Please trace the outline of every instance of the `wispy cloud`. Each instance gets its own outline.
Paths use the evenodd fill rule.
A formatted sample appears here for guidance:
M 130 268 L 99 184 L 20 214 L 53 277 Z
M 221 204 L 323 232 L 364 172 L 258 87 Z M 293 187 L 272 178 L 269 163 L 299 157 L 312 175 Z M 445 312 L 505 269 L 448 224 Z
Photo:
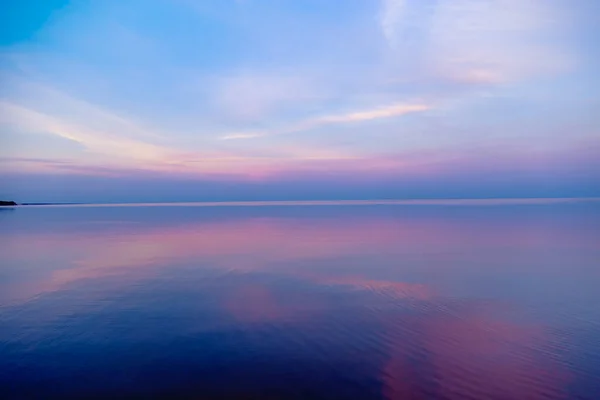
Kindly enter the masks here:
M 213 101 L 218 111 L 225 114 L 227 118 L 247 123 L 251 123 L 266 118 L 271 118 L 275 115 L 290 108 L 313 102 L 323 97 L 325 89 L 317 85 L 313 77 L 306 73 L 298 70 L 288 73 L 277 71 L 265 72 L 267 71 L 236 73 L 217 79 L 212 95 Z
M 430 106 L 423 104 L 406 104 L 400 103 L 378 108 L 344 114 L 338 115 L 327 116 L 316 119 L 315 122 L 327 124 L 328 123 L 344 123 L 364 121 L 385 118 L 395 117 L 411 113 L 429 110 Z
M 220 138 L 224 140 L 253 138 L 278 134 L 286 134 L 304 131 L 327 125 L 356 123 L 361 122 L 380 119 L 398 117 L 408 114 L 422 112 L 429 110 L 431 106 L 425 103 L 397 103 L 389 105 L 371 109 L 355 111 L 342 114 L 336 114 L 317 117 L 308 119 L 292 125 L 286 128 L 261 131 L 252 131 L 227 134 Z
M 405 0 L 382 0 L 382 9 L 380 19 L 380 23 L 382 31 L 388 43 L 393 46 L 396 40 L 397 27 L 401 20 L 403 12 L 405 8 Z
M 3 97 L 10 98 L 12 103 L 37 112 L 63 119 L 67 119 L 77 124 L 94 126 L 96 129 L 110 131 L 120 131 L 122 135 L 145 139 L 162 139 L 163 135 L 144 126 L 130 116 L 126 116 L 109 109 L 74 96 L 44 83 L 39 82 L 27 74 L 20 76 L 3 74 L 2 78 L 6 91 Z
M 565 28 L 568 16 L 557 3 L 534 0 L 441 0 L 429 1 L 381 0 L 381 29 L 394 54 L 398 70 L 405 72 L 409 70 L 409 75 L 422 74 L 430 79 L 435 78 L 469 84 L 484 84 L 497 85 L 525 81 L 541 75 L 550 75 L 567 71 L 576 63 L 573 52 L 555 37 L 551 40 L 542 40 L 551 37 Z
M 51 152 L 47 152 L 48 158 L 34 159 L 10 153 L 1 162 L 15 166 L 19 170 L 25 168 L 31 171 L 71 171 L 75 173 L 105 174 L 115 170 L 138 170 L 170 172 L 184 174 L 226 174 L 261 175 L 282 167 L 283 164 L 312 160 L 330 160 L 347 159 L 350 155 L 331 149 L 284 145 L 262 149 L 237 149 L 221 150 L 214 146 L 205 150 L 189 149 L 168 138 L 166 134 L 156 130 L 144 128 L 144 125 L 116 114 L 109 110 L 40 84 L 28 83 L 22 86 L 28 88 L 9 100 L 0 100 L 0 126 L 32 135 L 52 135 L 78 143 L 86 156 L 76 154 L 72 159 L 55 158 Z
M 52 116 L 47 114 L 18 105 L 5 102 L 0 102 L 0 109 L 1 123 L 7 124 L 31 131 L 52 134 L 77 142 L 90 152 L 120 158 L 145 161 L 158 161 L 167 157 L 168 152 L 162 147 L 116 134 L 102 129 L 97 130 L 90 127 L 91 123 L 84 125 Z

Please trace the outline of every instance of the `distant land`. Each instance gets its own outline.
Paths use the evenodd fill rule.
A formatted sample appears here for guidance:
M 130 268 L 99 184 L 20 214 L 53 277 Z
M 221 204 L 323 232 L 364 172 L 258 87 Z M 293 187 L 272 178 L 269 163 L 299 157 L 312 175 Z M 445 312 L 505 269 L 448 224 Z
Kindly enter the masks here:
M 20 205 L 24 206 L 45 205 L 81 205 L 86 203 L 65 203 L 47 202 L 25 203 L 17 203 L 13 201 L 0 201 L 0 206 L 15 206 Z
M 53 202 L 37 202 L 35 203 L 23 203 L 20 205 L 28 205 L 32 206 L 37 205 L 82 205 L 87 203 L 65 203 L 59 202 L 61 203 Z

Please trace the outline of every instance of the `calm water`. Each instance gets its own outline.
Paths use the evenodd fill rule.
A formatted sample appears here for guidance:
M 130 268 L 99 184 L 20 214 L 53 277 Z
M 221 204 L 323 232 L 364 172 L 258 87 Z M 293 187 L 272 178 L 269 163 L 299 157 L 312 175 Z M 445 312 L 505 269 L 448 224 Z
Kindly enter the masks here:
M 213 207 L 26 207 L 0 210 L 0 304 L 0 399 L 96 398 L 291 399 L 450 399 L 467 400 L 600 399 L 600 205 L 588 204 L 461 206 L 412 205 Z

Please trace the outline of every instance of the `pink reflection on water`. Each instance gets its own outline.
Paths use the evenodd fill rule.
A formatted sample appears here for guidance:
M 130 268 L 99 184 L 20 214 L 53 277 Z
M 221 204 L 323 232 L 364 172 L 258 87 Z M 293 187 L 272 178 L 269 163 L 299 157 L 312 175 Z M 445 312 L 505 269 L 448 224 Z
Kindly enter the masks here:
M 403 313 L 396 310 L 370 313 L 367 319 L 381 326 L 380 336 L 386 347 L 386 359 L 380 372 L 385 394 L 390 399 L 421 399 L 424 385 L 435 396 L 450 399 L 565 399 L 564 389 L 570 378 L 546 349 L 554 347 L 553 338 L 540 326 L 511 322 L 500 317 L 496 306 L 481 305 L 477 299 L 457 302 L 438 289 L 435 284 L 473 266 L 460 263 L 468 259 L 502 261 L 525 253 L 525 265 L 518 264 L 516 268 L 546 268 L 556 258 L 547 256 L 554 244 L 577 250 L 598 249 L 597 237 L 582 229 L 567 229 L 550 221 L 518 223 L 501 219 L 485 220 L 441 218 L 348 218 L 307 220 L 255 218 L 216 222 L 195 222 L 157 227 L 117 226 L 113 230 L 51 235 L 26 235 L 10 238 L 12 256 L 23 259 L 44 255 L 52 259 L 60 248 L 65 267 L 50 271 L 45 281 L 21 288 L 28 295 L 62 290 L 80 281 L 112 276 L 128 282 L 154 277 L 168 269 L 176 271 L 181 263 L 233 275 L 268 273 L 296 279 L 311 287 L 333 286 L 344 291 L 359 291 L 376 306 L 383 297 L 398 305 L 407 300 L 414 301 L 414 313 Z M 292 322 L 299 329 L 311 324 L 311 319 L 337 309 L 324 298 L 298 298 L 286 293 L 286 302 L 274 289 L 274 283 L 245 282 L 225 287 L 217 300 L 219 308 L 244 327 Z M 395 272 L 404 268 L 408 256 L 421 260 L 425 254 L 427 263 L 422 268 L 432 273 L 426 282 L 406 282 L 396 278 Z M 359 272 L 350 270 L 347 264 L 357 257 L 362 257 Z M 333 260 L 326 269 L 318 267 L 321 260 Z M 37 256 L 29 251 L 32 242 L 36 244 Z M 424 376 L 430 376 L 431 382 L 423 383 Z M 379 264 L 383 255 L 388 264 Z M 541 265 L 532 255 L 545 261 Z
M 343 274 L 334 276 L 327 276 L 323 275 L 319 276 L 313 275 L 310 279 L 315 283 L 321 285 L 335 285 L 387 295 L 391 296 L 397 299 L 402 299 L 407 298 L 419 300 L 426 300 L 432 298 L 434 294 L 433 290 L 428 285 L 386 280 L 380 280 L 370 279 L 366 277 L 357 275 L 351 275 L 345 276 Z
M 553 344 L 549 336 L 539 327 L 514 323 L 495 318 L 495 309 L 487 308 L 471 311 L 462 307 L 457 314 L 439 312 L 422 316 L 403 319 L 404 323 L 410 324 L 414 330 L 410 338 L 394 323 L 389 323 L 387 334 L 390 338 L 390 357 L 382 371 L 385 396 L 391 400 L 417 399 L 426 398 L 423 393 L 423 376 L 418 375 L 419 368 L 430 371 L 430 382 L 426 385 L 429 396 L 451 400 L 478 399 L 518 399 L 547 400 L 568 398 L 566 391 L 570 376 L 556 358 L 547 351 Z M 415 347 L 425 357 L 424 365 L 416 368 L 414 359 Z
M 37 256 L 30 252 L 31 242 L 36 243 L 36 255 L 45 254 L 50 260 L 57 249 L 61 249 L 60 258 L 65 259 L 60 269 L 54 270 L 42 290 L 58 290 L 64 285 L 84 279 L 93 279 L 105 276 L 137 276 L 142 277 L 155 273 L 157 268 L 170 268 L 170 264 L 181 262 L 206 262 L 225 271 L 249 272 L 270 268 L 273 264 L 305 259 L 313 259 L 383 250 L 391 245 L 403 231 L 397 231 L 397 225 L 380 221 L 369 221 L 314 223 L 298 221 L 257 220 L 211 223 L 201 223 L 161 228 L 145 228 L 137 230 L 135 226 L 102 233 L 75 233 L 37 236 L 30 234 L 11 238 L 11 254 L 18 259 L 30 259 Z
M 583 229 L 566 229 L 549 221 L 536 221 L 521 224 L 500 219 L 490 220 L 439 218 L 404 218 L 388 219 L 381 217 L 359 218 L 351 216 L 347 218 L 313 219 L 280 219 L 258 218 L 211 222 L 199 221 L 176 225 L 141 227 L 134 224 L 116 224 L 113 228 L 81 233 L 43 234 L 29 233 L 8 238 L 7 256 L 18 261 L 37 259 L 47 264 L 54 262 L 59 266 L 47 272 L 46 280 L 37 284 L 28 283 L 23 295 L 32 296 L 36 286 L 39 292 L 59 290 L 64 286 L 81 280 L 113 276 L 130 279 L 139 279 L 152 276 L 164 268 L 176 268 L 176 263 L 210 264 L 212 268 L 243 273 L 266 271 L 306 276 L 309 272 L 290 266 L 296 262 L 359 256 L 374 257 L 378 255 L 419 257 L 424 254 L 437 263 L 422 267 L 431 270 L 432 275 L 440 277 L 453 272 L 445 268 L 454 262 L 467 260 L 471 256 L 476 258 L 488 251 L 498 260 L 510 257 L 521 252 L 547 248 L 549 243 L 559 243 L 563 246 L 580 249 L 599 249 L 597 237 Z M 341 263 L 334 267 L 339 273 L 306 278 L 348 285 L 363 285 L 390 290 L 397 284 L 363 276 L 359 278 L 345 275 L 345 265 Z M 396 287 L 398 293 L 406 292 L 415 297 L 429 296 L 421 289 Z M 35 243 L 36 252 L 31 252 L 31 243 Z M 510 253 L 501 250 L 510 248 Z

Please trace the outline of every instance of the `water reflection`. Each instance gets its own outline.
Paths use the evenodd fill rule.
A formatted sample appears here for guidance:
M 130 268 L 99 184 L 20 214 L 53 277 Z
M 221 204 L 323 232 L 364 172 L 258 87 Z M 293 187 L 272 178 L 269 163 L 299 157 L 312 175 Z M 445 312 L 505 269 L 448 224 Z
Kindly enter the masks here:
M 208 209 L 154 208 L 109 208 L 19 209 L 3 220 L 10 234 L 0 246 L 6 266 L 2 276 L 2 323 L 0 355 L 3 360 L 0 383 L 4 393 L 15 398 L 79 397 L 121 395 L 203 398 L 542 399 L 595 398 L 600 344 L 589 339 L 600 334 L 597 286 L 600 282 L 596 261 L 600 255 L 597 207 L 555 205 L 543 208 L 502 207 L 483 210 L 442 208 L 409 209 L 396 206 L 333 208 L 246 209 L 242 207 L 220 212 Z

